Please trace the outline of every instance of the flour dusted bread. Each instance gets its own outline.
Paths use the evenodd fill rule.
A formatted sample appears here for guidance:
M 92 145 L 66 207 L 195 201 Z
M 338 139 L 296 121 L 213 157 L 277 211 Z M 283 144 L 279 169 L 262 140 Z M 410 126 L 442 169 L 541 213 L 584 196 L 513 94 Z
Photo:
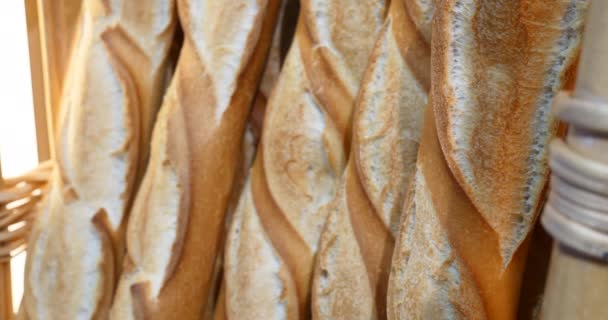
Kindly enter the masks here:
M 500 1 L 482 0 L 470 1 L 437 1 L 432 36 L 432 90 L 418 158 L 413 198 L 406 205 L 393 256 L 388 298 L 389 319 L 515 319 L 529 236 L 537 215 L 543 188 L 547 178 L 547 142 L 555 132 L 556 127 L 549 111 L 554 95 L 564 84 L 566 75 L 578 52 L 587 1 L 540 1 L 534 0 Z
M 386 291 L 394 240 L 402 210 L 404 198 L 408 191 L 408 183 L 414 172 L 430 81 L 430 54 L 429 45 L 421 34 L 408 13 L 404 0 L 391 1 L 386 23 L 379 36 L 362 83 L 353 118 L 351 155 L 333 208 L 321 237 L 320 247 L 316 263 L 312 293 L 312 310 L 314 319 L 386 319 Z
M 176 21 L 173 1 L 101 1 L 89 0 L 82 3 L 80 24 L 75 32 L 74 48 L 66 75 L 57 134 L 57 167 L 52 177 L 49 194 L 29 241 L 22 315 L 30 319 L 106 319 L 120 268 L 124 249 L 124 228 L 130 203 L 147 158 L 150 133 L 163 92 L 166 62 Z
M 507 265 L 511 257 L 528 234 L 535 220 L 541 194 L 547 180 L 548 168 L 546 159 L 549 141 L 556 131 L 558 125 L 550 113 L 551 103 L 555 94 L 563 85 L 566 72 L 577 56 L 583 24 L 582 18 L 588 2 L 579 0 L 527 1 L 478 1 L 443 1 L 435 26 L 436 41 L 433 46 L 434 51 L 433 90 L 439 139 L 447 161 L 455 177 L 484 219 L 497 234 L 503 263 Z
M 248 119 L 242 146 L 242 157 L 240 161 L 241 165 L 234 184 L 228 210 L 226 214 L 224 236 L 217 259 L 216 272 L 213 279 L 218 287 L 215 295 L 210 295 L 210 306 L 204 319 L 213 319 L 217 320 L 226 319 L 225 306 L 225 285 L 223 281 L 223 263 L 225 243 L 225 238 L 232 221 L 233 214 L 237 207 L 239 199 L 252 166 L 261 136 L 264 116 L 269 96 L 277 82 L 284 57 L 281 52 L 282 47 L 291 43 L 292 38 L 288 33 L 291 25 L 295 26 L 296 21 L 284 21 L 286 15 L 293 15 L 293 6 L 288 6 L 288 0 L 280 0 L 279 12 L 267 60 L 258 91 L 253 103 L 251 112 Z
M 227 241 L 225 256 L 226 309 L 228 319 L 309 319 L 309 295 L 314 256 L 317 250 L 319 237 L 346 161 L 351 112 L 372 47 L 386 15 L 386 2 L 373 0 L 353 1 L 306 0 L 301 2 L 300 16 L 293 43 L 282 69 L 280 77 L 267 105 L 261 144 L 249 180 L 241 197 Z
M 393 254 L 387 299 L 387 319 L 488 319 L 493 314 L 495 319 L 514 319 L 521 271 L 524 258 L 522 254 L 515 255 L 506 271 L 502 270 L 495 237 L 485 224 L 451 175 L 443 157 L 437 138 L 433 110 L 428 108 L 411 194 L 406 203 Z M 461 246 L 474 246 L 476 252 L 463 257 L 458 250 Z M 486 283 L 494 288 L 486 293 L 486 302 L 481 295 L 479 285 Z M 458 248 L 452 239 L 459 237 Z M 468 262 L 472 263 L 474 269 L 470 269 Z
M 127 250 L 124 269 L 111 310 L 111 319 L 199 319 L 205 312 L 211 289 L 214 266 L 233 183 L 237 172 L 240 148 L 250 105 L 256 92 L 272 36 L 279 2 L 275 0 L 251 0 L 209 1 L 179 0 L 177 4 L 185 39 L 174 75 L 157 120 L 152 141 L 152 155 L 140 190 L 137 195 L 128 225 Z

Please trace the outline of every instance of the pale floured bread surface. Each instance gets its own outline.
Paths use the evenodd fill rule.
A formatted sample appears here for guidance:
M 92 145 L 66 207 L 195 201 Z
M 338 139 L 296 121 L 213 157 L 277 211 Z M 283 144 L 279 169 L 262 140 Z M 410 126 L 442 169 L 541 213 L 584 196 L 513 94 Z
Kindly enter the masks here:
M 343 147 L 347 123 L 338 122 L 339 114 L 346 114 L 349 119 L 358 89 L 375 39 L 380 29 L 386 11 L 384 1 L 368 0 L 355 2 L 349 1 L 315 1 L 303 1 L 299 28 L 294 41 L 300 48 L 291 47 L 296 53 L 290 55 L 294 61 L 289 65 L 302 70 L 308 84 L 300 89 L 298 98 L 301 102 L 299 108 L 289 106 L 296 96 L 286 94 L 275 103 L 270 102 L 263 137 L 264 168 L 269 190 L 280 209 L 311 249 L 315 250 L 324 219 L 309 216 L 319 214 L 321 207 L 327 204 L 335 192 L 337 181 L 343 170 L 346 158 Z M 328 99 L 346 83 L 356 83 L 341 99 Z M 305 29 L 315 29 L 319 34 L 319 40 L 306 38 Z M 330 49 L 330 56 L 324 53 Z M 328 83 L 324 88 L 321 83 Z M 294 126 L 301 121 L 302 125 Z
M 438 136 L 438 125 L 432 108 L 427 108 L 417 162 L 415 196 L 408 201 L 400 226 L 392 263 L 388 294 L 388 313 L 391 319 L 444 319 L 516 319 L 518 304 L 527 251 L 528 241 L 524 242 L 512 257 L 508 265 L 504 265 L 498 235 L 476 208 L 452 173 L 444 156 Z M 424 297 L 434 291 L 441 293 L 440 300 L 430 302 Z M 430 95 L 428 104 L 433 106 L 434 95 Z
M 314 272 L 312 292 L 312 314 L 314 319 L 377 319 L 377 313 L 374 295 L 375 290 L 368 279 L 366 266 L 354 232 L 348 212 L 348 206 L 345 195 L 346 187 L 342 185 L 334 201 L 335 206 L 331 210 L 321 237 L 319 250 Z
M 212 287 L 216 257 L 224 228 L 224 215 L 228 208 L 233 185 L 241 165 L 242 140 L 250 105 L 255 95 L 274 28 L 279 0 L 238 0 L 222 1 L 184 0 L 177 3 L 185 38 L 174 76 L 164 100 L 161 112 L 156 123 L 152 146 L 152 156 L 141 188 L 136 198 L 128 228 L 127 255 L 125 266 L 111 310 L 111 319 L 198 319 L 205 313 Z
M 267 0 L 229 1 L 189 0 L 182 1 L 180 13 L 181 20 L 186 30 L 186 36 L 190 38 L 197 57 L 209 72 L 217 105 L 215 116 L 219 118 L 229 105 L 237 85 L 239 74 L 249 59 L 252 52 L 252 45 L 250 37 L 251 32 L 257 33 L 261 27 L 259 17 L 261 11 L 263 13 Z
M 272 252 L 276 251 L 264 228 L 253 230 L 239 227 L 238 216 L 256 215 L 255 222 L 266 217 L 257 217 L 264 208 L 258 209 L 260 205 L 248 198 L 251 191 L 246 190 L 241 196 L 241 205 L 237 209 L 226 247 L 224 273 L 227 286 L 226 301 L 228 318 L 238 318 L 248 315 L 270 312 L 278 319 L 298 319 L 298 295 L 293 284 L 295 275 L 290 274 L 285 263 L 277 251 L 265 260 L 257 256 L 257 251 L 238 250 L 247 243 L 259 241 L 261 246 Z M 322 141 L 325 116 L 306 90 L 309 86 L 302 65 L 299 48 L 294 46 L 290 51 L 282 71 L 281 76 L 269 103 L 271 109 L 276 100 L 295 106 L 290 108 L 283 107 L 281 113 L 294 114 L 288 119 L 281 119 L 293 124 L 297 122 L 302 134 L 317 134 L 316 139 L 297 141 L 307 149 L 282 150 L 286 152 L 295 151 L 303 152 L 310 165 L 310 178 L 315 180 L 302 186 L 306 188 L 319 187 L 314 192 L 332 194 L 334 187 L 332 179 L 342 167 L 333 168 L 328 164 L 326 152 L 334 152 L 340 156 L 341 141 L 335 141 L 327 151 Z M 320 230 L 324 221 L 323 217 L 310 216 L 304 222 Z M 260 153 L 264 151 L 264 147 L 267 142 L 266 137 L 269 128 L 266 124 L 261 148 L 255 161 L 262 161 Z M 260 286 L 273 278 L 282 280 L 277 285 L 283 289 L 278 291 L 275 286 Z M 268 108 L 265 123 L 271 123 L 275 114 Z M 321 198 L 319 202 L 308 206 L 316 205 L 315 209 L 327 204 L 328 199 Z M 307 243 L 297 234 L 292 234 L 303 243 L 305 250 L 310 250 Z M 249 294 L 256 288 L 261 288 L 257 294 Z M 276 139 L 285 138 L 284 131 Z M 330 137 L 340 136 L 334 131 Z M 344 158 L 337 164 L 343 166 Z M 309 214 L 316 214 L 316 211 L 310 210 Z M 316 173 L 312 168 L 318 168 Z M 272 269 L 275 273 L 268 273 Z
M 278 83 L 270 97 L 265 118 L 262 140 L 251 175 L 252 207 L 247 208 L 248 214 L 256 214 L 262 226 L 263 236 L 244 229 L 235 237 L 236 226 L 232 228 L 226 250 L 227 315 L 231 318 L 246 318 L 251 314 L 269 313 L 280 319 L 306 319 L 309 313 L 309 289 L 314 255 L 317 249 L 319 237 L 346 161 L 347 131 L 356 94 L 376 36 L 384 19 L 386 9 L 384 1 L 303 1 L 295 38 L 282 70 Z M 273 249 L 276 259 L 264 260 L 248 256 L 254 253 L 239 250 L 245 243 L 263 240 Z M 256 300 L 248 293 L 268 281 L 281 278 L 281 293 L 271 286 L 265 287 Z M 271 276 L 268 270 L 276 270 Z M 270 268 L 278 263 L 279 268 Z
M 432 92 L 429 98 L 431 107 L 427 112 L 417 163 L 415 195 L 406 206 L 393 257 L 387 301 L 389 319 L 515 319 L 527 247 L 526 238 L 533 222 L 546 176 L 545 161 L 546 143 L 552 133 L 553 127 L 548 108 L 555 93 L 564 83 L 564 75 L 575 59 L 580 39 L 580 21 L 586 5 L 585 1 L 554 1 L 549 8 L 545 1 L 436 1 L 432 40 Z
M 150 164 L 161 163 L 153 173 L 147 172 L 133 207 L 127 230 L 127 242 L 128 256 L 127 265 L 118 285 L 111 313 L 111 319 L 133 319 L 133 302 L 131 298 L 131 288 L 133 284 L 146 281 L 149 285 L 148 291 L 150 295 L 157 296 L 170 270 L 168 266 L 172 260 L 173 250 L 177 237 L 179 218 L 180 206 L 183 196 L 186 191 L 180 182 L 177 171 L 170 161 L 167 148 L 168 132 L 168 125 L 165 119 L 178 111 L 173 108 L 163 108 L 159 114 L 158 121 L 154 130 L 153 140 L 155 144 L 150 160 Z M 174 105 L 176 100 L 174 91 L 170 86 L 168 94 L 165 96 L 164 103 Z M 183 140 L 185 136 L 183 128 L 179 125 L 174 128 L 173 135 L 180 136 Z M 139 213 L 147 211 L 157 214 L 144 215 Z M 140 266 L 136 272 L 132 272 L 133 266 Z M 188 153 L 179 154 L 187 159 Z M 187 171 L 187 167 L 181 167 Z
M 288 300 L 292 303 L 297 299 L 293 288 L 295 285 L 279 256 L 266 236 L 256 211 L 251 192 L 251 184 L 247 183 L 241 197 L 241 201 L 234 217 L 227 242 L 230 247 L 226 254 L 224 271 L 226 276 L 234 280 L 226 282 L 228 292 L 239 292 L 226 296 L 230 300 L 225 303 L 230 306 L 238 305 L 238 309 L 232 308 L 227 309 L 227 319 L 239 319 L 241 314 L 246 314 L 246 318 L 257 319 L 286 319 L 288 315 Z M 239 236 L 244 233 L 249 234 L 248 241 L 240 241 Z M 274 307 L 259 308 L 260 305 Z
M 447 161 L 456 178 L 481 214 L 498 235 L 505 267 L 528 234 L 536 218 L 541 194 L 547 179 L 547 146 L 557 127 L 549 109 L 556 93 L 563 86 L 565 74 L 576 58 L 582 34 L 583 20 L 588 1 L 575 0 L 545 1 L 496 1 L 480 0 L 474 1 L 453 0 L 441 2 L 433 32 L 433 66 L 434 98 L 440 139 Z
M 284 20 L 286 14 L 294 14 L 285 12 L 293 10 L 292 6 L 287 6 L 288 0 L 280 0 L 280 6 L 275 29 L 261 81 L 249 115 L 242 144 L 242 154 L 241 165 L 236 176 L 225 219 L 225 234 L 228 234 L 240 197 L 244 190 L 248 176 L 254 160 L 261 136 L 266 105 L 272 91 L 278 80 L 284 57 L 282 55 L 281 48 L 291 42 L 293 34 L 289 36 L 285 28 L 295 27 L 295 21 L 289 22 Z M 215 284 L 217 294 L 210 294 L 207 312 L 203 319 L 209 319 L 220 320 L 227 319 L 225 297 L 226 288 L 223 281 L 224 259 L 224 249 L 228 240 L 225 235 L 220 249 L 223 251 L 218 255 L 213 280 Z M 241 217 L 235 218 L 240 221 Z M 261 318 L 269 318 L 265 316 Z
M 324 221 L 322 208 L 327 205 L 336 189 L 336 182 L 344 167 L 345 159 L 341 137 L 330 116 L 326 113 L 310 91 L 310 83 L 306 77 L 302 64 L 300 48 L 294 47 L 290 52 L 280 81 L 270 102 L 263 137 L 263 158 L 258 155 L 263 162 L 267 179 L 272 197 L 288 220 L 311 249 L 316 250 L 317 243 Z M 280 105 L 273 105 L 274 99 L 280 99 Z M 287 102 L 291 105 L 281 105 Z
M 283 18 L 285 14 L 287 0 L 280 0 L 280 6 L 275 29 L 273 32 L 272 42 L 268 51 L 267 57 L 264 69 L 257 92 L 248 117 L 242 144 L 241 158 L 242 164 L 239 168 L 239 172 L 234 183 L 233 194 L 234 198 L 231 200 L 230 207 L 227 213 L 226 219 L 226 226 L 229 227 L 231 222 L 230 218 L 236 209 L 241 192 L 244 187 L 248 174 L 253 163 L 258 145 L 260 141 L 266 105 L 272 90 L 277 83 L 282 65 L 281 49 L 282 41 L 289 41 L 289 39 L 282 39 L 283 35 L 282 28 L 284 22 Z
M 475 209 L 450 173 L 439 144 L 433 109 L 428 107 L 426 114 L 413 184 L 407 197 L 393 254 L 387 298 L 387 314 L 389 319 L 513 319 L 516 313 L 519 284 L 523 267 L 523 254 L 516 255 L 507 269 L 503 269 L 495 235 Z
M 449 240 L 447 231 L 438 218 L 422 170 L 418 168 L 414 181 L 414 193 L 411 202 L 407 204 L 401 232 L 398 236 L 393 258 L 395 262 L 392 266 L 391 277 L 389 282 L 388 319 L 483 319 L 487 318 L 480 298 L 468 270 L 453 249 Z
M 57 169 L 52 178 L 49 196 L 44 205 L 43 214 L 34 229 L 30 241 L 25 281 L 24 312 L 29 319 L 94 319 L 106 317 L 113 293 L 115 280 L 119 273 L 123 250 L 124 222 L 138 179 L 147 159 L 150 132 L 162 94 L 165 66 L 175 24 L 175 9 L 172 1 L 149 1 L 136 4 L 124 1 L 86 1 L 82 4 L 80 25 L 77 31 L 61 102 L 61 112 L 57 135 Z
M 378 31 L 378 27 L 383 24 L 386 14 L 387 4 L 383 0 L 371 1 L 327 0 L 310 0 L 302 2 L 302 11 L 307 29 L 319 55 L 325 55 L 325 63 L 329 64 L 340 85 L 345 87 L 353 97 L 357 94 L 363 71 Z
M 353 120 L 352 151 L 336 201 L 336 209 L 331 213 L 321 238 L 313 282 L 313 315 L 318 319 L 386 319 L 386 291 L 394 239 L 398 227 L 405 195 L 408 191 L 408 182 L 414 172 L 424 113 L 426 107 L 430 73 L 430 54 L 427 42 L 420 36 L 403 3 L 395 0 L 389 9 L 387 21 L 379 36 L 362 83 Z
M 353 145 L 354 157 L 352 161 L 357 163 L 357 171 L 361 184 L 375 211 L 385 226 L 395 235 L 401 210 L 404 195 L 407 191 L 406 184 L 414 170 L 422 125 L 424 112 L 426 108 L 430 73 L 429 65 L 430 53 L 427 42 L 417 36 L 413 23 L 394 20 L 409 19 L 402 5 L 398 2 L 392 5 L 384 32 L 380 35 L 359 95 L 358 103 L 354 117 L 353 132 Z M 398 38 L 396 32 L 402 34 Z M 418 65 L 413 68 L 409 65 Z

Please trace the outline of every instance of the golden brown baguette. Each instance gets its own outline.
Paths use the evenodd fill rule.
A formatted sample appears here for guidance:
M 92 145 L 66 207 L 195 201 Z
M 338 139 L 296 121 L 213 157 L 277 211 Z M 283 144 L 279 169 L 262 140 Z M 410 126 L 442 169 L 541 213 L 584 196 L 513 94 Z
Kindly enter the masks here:
M 329 216 L 321 237 L 314 275 L 312 294 L 312 311 L 314 319 L 386 319 L 386 290 L 395 234 L 397 230 L 408 183 L 414 172 L 420 136 L 430 83 L 430 46 L 419 32 L 408 14 L 404 0 L 391 1 L 386 23 L 376 43 L 358 97 L 353 119 L 351 154 L 332 211 Z
M 124 271 L 120 279 L 111 312 L 111 319 L 199 319 L 205 312 L 212 283 L 213 271 L 230 194 L 237 173 L 239 154 L 249 108 L 257 88 L 271 40 L 279 3 L 277 0 L 254 0 L 206 1 L 178 0 L 178 11 L 184 34 L 184 42 L 172 82 L 164 99 L 152 140 L 152 155 L 141 187 L 137 195 L 128 225 L 127 252 Z
M 348 143 L 347 134 L 354 100 L 374 41 L 385 17 L 385 2 L 375 0 L 352 1 L 307 0 L 302 2 L 299 20 L 294 39 L 277 84 L 267 106 L 261 144 L 248 182 L 242 195 L 228 236 L 225 257 L 226 311 L 228 319 L 309 319 L 309 290 L 314 257 L 330 201 L 337 188 L 338 180 L 344 168 Z
M 287 42 L 291 42 L 291 37 L 285 37 L 283 31 L 285 23 L 284 19 L 286 10 L 293 10 L 292 6 L 287 6 L 288 0 L 281 0 L 276 25 L 262 78 L 248 118 L 242 146 L 240 166 L 234 182 L 225 221 L 225 229 L 222 236 L 222 241 L 217 259 L 216 269 L 214 275 L 214 282 L 216 287 L 215 294 L 209 296 L 210 301 L 204 319 L 213 319 L 217 320 L 226 319 L 225 312 L 225 285 L 223 281 L 223 256 L 226 235 L 230 227 L 233 215 L 255 157 L 256 150 L 261 136 L 264 115 L 268 98 L 278 79 L 282 63 L 281 47 Z M 289 27 L 289 22 L 285 25 Z
M 577 56 L 581 35 L 582 21 L 588 1 L 498 1 L 484 0 L 470 1 L 450 0 L 437 3 L 432 38 L 432 92 L 418 158 L 413 200 L 407 204 L 395 248 L 389 284 L 388 305 L 389 319 L 515 319 L 521 281 L 530 232 L 535 222 L 543 188 L 547 178 L 546 160 L 547 144 L 556 127 L 549 110 L 553 98 L 564 83 L 566 74 Z
M 566 72 L 577 56 L 582 27 L 582 19 L 588 0 L 523 0 L 504 2 L 479 0 L 468 3 L 457 1 L 443 1 L 435 26 L 435 33 L 440 37 L 433 42 L 435 68 L 433 74 L 435 106 L 439 139 L 447 161 L 453 174 L 483 218 L 498 236 L 503 265 L 507 265 L 511 257 L 528 234 L 536 218 L 540 196 L 546 182 L 548 170 L 546 159 L 548 141 L 556 132 L 557 124 L 549 112 L 553 96 L 563 85 Z
M 89 1 L 82 2 L 81 23 L 75 33 L 74 51 L 70 61 L 61 102 L 61 113 L 57 136 L 57 167 L 52 178 L 49 194 L 40 217 L 30 238 L 25 278 L 24 313 L 28 319 L 97 319 L 107 317 L 124 250 L 124 229 L 127 211 L 147 158 L 150 133 L 162 93 L 166 62 L 176 21 L 173 1 L 148 0 L 136 3 L 129 1 Z

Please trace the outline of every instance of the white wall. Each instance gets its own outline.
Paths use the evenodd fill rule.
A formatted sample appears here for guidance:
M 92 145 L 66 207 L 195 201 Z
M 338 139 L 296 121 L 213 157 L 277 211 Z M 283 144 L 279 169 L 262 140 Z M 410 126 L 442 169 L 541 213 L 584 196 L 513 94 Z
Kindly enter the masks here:
M 2 172 L 5 177 L 18 175 L 36 166 L 37 160 L 36 138 L 31 85 L 26 20 L 24 1 L 14 0 L 0 1 L 0 38 L 2 42 L 0 49 L 0 160 L 2 167 Z M 23 290 L 23 274 L 25 254 L 21 255 L 11 261 L 13 280 L 13 297 L 22 297 Z M 21 298 L 15 298 L 13 308 L 17 309 Z

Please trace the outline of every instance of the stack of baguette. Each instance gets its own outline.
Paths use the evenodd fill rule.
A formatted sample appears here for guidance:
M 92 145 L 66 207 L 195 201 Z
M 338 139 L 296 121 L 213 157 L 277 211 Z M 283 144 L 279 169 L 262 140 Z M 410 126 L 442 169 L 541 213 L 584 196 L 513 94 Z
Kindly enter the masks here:
M 163 92 L 168 53 L 172 43 L 176 20 L 174 2 L 161 0 L 127 1 L 89 1 L 82 2 L 80 27 L 75 31 L 74 49 L 65 79 L 57 137 L 57 163 L 43 211 L 32 232 L 29 242 L 25 281 L 25 291 L 21 313 L 24 319 L 90 319 L 106 318 L 116 283 L 122 264 L 127 213 L 147 159 L 150 134 Z
M 185 38 L 178 63 L 156 122 L 151 145 L 151 157 L 146 170 L 145 163 L 152 125 L 163 93 L 166 61 L 176 23 L 176 3 L 172 1 L 106 1 L 88 0 L 83 3 L 81 29 L 77 32 L 75 48 L 62 101 L 62 122 L 59 137 L 58 168 L 46 207 L 30 241 L 30 245 L 23 316 L 32 319 L 121 319 L 142 318 L 165 319 L 198 319 L 202 313 L 209 289 L 225 213 L 237 168 L 243 134 L 251 103 L 255 95 L 271 40 L 279 4 L 278 0 L 176 1 Z M 145 168 L 145 176 L 134 200 L 135 189 Z M 131 213 L 127 228 L 126 215 L 130 208 Z
M 310 312 L 310 285 L 314 259 L 320 235 L 343 169 L 347 153 L 349 124 L 354 102 L 372 46 L 384 20 L 386 8 L 384 1 L 371 0 L 353 1 L 306 0 L 301 2 L 300 16 L 294 39 L 277 84 L 268 102 L 261 142 L 250 178 L 241 197 L 227 241 L 225 257 L 226 311 L 228 319 L 308 319 Z
M 395 234 L 400 220 L 404 198 L 408 191 L 408 183 L 414 171 L 430 83 L 430 50 L 423 32 L 419 32 L 417 25 L 423 30 L 430 30 L 428 16 L 432 16 L 433 6 L 416 1 L 399 1 L 391 1 L 387 20 L 378 38 L 362 83 L 353 120 L 351 154 L 334 205 L 322 234 L 314 277 L 312 310 L 315 319 L 386 319 L 386 290 Z M 418 11 L 426 14 L 416 15 Z
M 351 153 L 334 205 L 322 234 L 315 272 L 312 299 L 313 317 L 317 319 L 386 319 L 386 291 L 395 235 L 399 224 L 404 198 L 408 191 L 408 184 L 414 172 L 416 159 L 430 82 L 430 53 L 429 46 L 422 32 L 418 32 L 415 21 L 426 31 L 431 21 L 423 18 L 432 14 L 415 15 L 414 8 L 432 12 L 433 6 L 422 7 L 423 3 L 416 1 L 399 1 L 391 1 L 387 20 L 374 47 L 367 70 L 362 82 L 353 119 Z
M 414 194 L 406 205 L 393 257 L 388 298 L 389 319 L 516 319 L 519 290 L 530 234 L 538 214 L 543 189 L 547 179 L 547 143 L 558 127 L 549 111 L 554 96 L 565 82 L 568 71 L 575 61 L 580 46 L 582 22 L 588 1 L 504 1 L 482 0 L 470 1 L 451 0 L 437 2 L 432 38 L 432 76 L 431 107 L 427 111 L 415 177 Z
M 184 42 L 175 72 L 158 117 L 152 142 L 152 156 L 129 219 L 125 268 L 119 281 L 111 312 L 111 319 L 198 319 L 204 314 L 211 291 L 215 261 L 221 239 L 224 218 L 237 172 L 242 139 L 249 110 L 257 88 L 271 40 L 279 5 L 279 0 L 257 0 L 203 1 L 179 0 L 177 5 L 184 36 Z
M 283 64 L 284 31 L 280 16 L 292 17 L 295 0 L 85 0 L 67 75 L 57 140 L 57 165 L 43 211 L 30 239 L 21 319 L 515 319 L 527 252 L 547 178 L 547 144 L 558 128 L 548 111 L 555 94 L 565 84 L 577 58 L 587 0 L 301 0 L 295 35 Z M 185 36 L 174 68 L 169 62 L 177 23 Z
M 215 295 L 210 295 L 207 309 L 204 318 L 217 320 L 226 319 L 225 310 L 225 285 L 223 281 L 223 249 L 225 245 L 225 236 L 232 223 L 232 218 L 255 157 L 256 151 L 260 141 L 266 107 L 270 95 L 277 82 L 284 58 L 281 47 L 288 46 L 292 39 L 290 31 L 295 27 L 295 21 L 285 21 L 286 16 L 297 14 L 297 6 L 287 0 L 280 0 L 279 11 L 270 49 L 260 84 L 249 116 L 245 133 L 243 138 L 239 173 L 235 176 L 236 180 L 234 183 L 228 209 L 226 213 L 221 248 L 222 252 L 218 253 L 214 277 Z

